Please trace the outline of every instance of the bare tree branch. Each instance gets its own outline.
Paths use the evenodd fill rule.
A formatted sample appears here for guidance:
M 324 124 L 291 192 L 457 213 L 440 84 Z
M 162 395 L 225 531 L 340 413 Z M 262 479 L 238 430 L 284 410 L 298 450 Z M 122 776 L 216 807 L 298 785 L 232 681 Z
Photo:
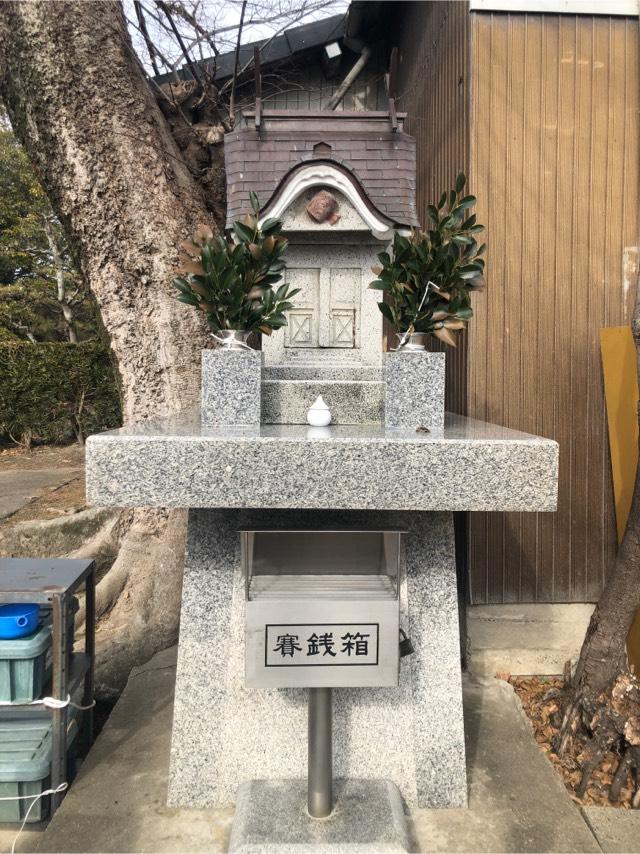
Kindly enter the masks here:
M 156 97 L 170 104 L 185 122 L 187 126 L 192 127 L 192 123 L 175 99 L 172 87 L 169 85 L 169 96 L 157 83 L 152 77 L 150 77 L 140 59 L 134 50 L 132 50 L 133 58 L 139 66 L 143 74 Z M 155 50 L 157 54 L 165 65 L 171 70 L 171 67 L 159 51 Z M 136 25 L 127 17 L 127 23 L 137 29 Z
M 138 0 L 134 0 L 134 7 L 142 36 L 146 45 L 152 67 L 156 76 L 159 76 L 159 69 L 156 60 L 156 50 L 149 36 L 141 4 Z
M 268 46 L 280 35 L 288 28 L 310 13 L 309 8 L 305 3 L 292 18 L 290 17 L 282 27 L 274 32 L 271 37 L 262 44 L 259 49 L 261 57 Z M 241 76 L 250 68 L 254 61 L 252 56 L 239 72 L 238 76 Z M 219 88 L 222 95 L 232 84 L 234 78 L 232 78 Z M 320 8 L 332 5 L 331 0 L 314 5 L 314 11 Z M 283 17 L 280 14 L 278 18 Z
M 175 76 L 175 70 L 173 65 L 161 51 L 154 45 L 155 54 L 169 72 L 174 74 L 177 83 L 178 79 L 176 74 Z M 126 20 L 129 27 L 142 34 L 140 27 L 127 16 Z M 150 79 L 146 69 L 144 69 L 146 76 Z M 136 53 L 136 56 L 140 64 L 140 60 Z
M 306 15 L 311 14 L 329 7 L 335 4 L 335 0 L 319 0 L 319 2 L 309 3 L 302 3 L 300 7 L 294 11 L 288 10 L 284 10 L 269 16 L 261 17 L 251 17 L 244 21 L 244 27 L 268 25 L 286 18 L 286 25 L 289 26 Z M 219 36 L 225 33 L 234 31 L 238 28 L 238 24 L 231 24 L 216 29 L 215 34 Z
M 203 81 L 200 74 L 187 49 L 183 39 L 167 5 L 163 0 L 156 0 L 156 4 L 165 14 L 177 41 L 184 56 L 186 62 L 195 80 L 203 87 Z
M 192 42 L 189 47 L 195 46 L 196 43 L 200 43 L 203 39 L 208 43 L 212 50 L 216 58 L 219 54 L 219 50 L 215 42 L 214 34 L 206 29 L 197 21 L 196 17 L 185 8 L 183 3 L 175 2 L 167 2 L 167 5 L 175 15 L 180 17 L 192 26 L 199 37 Z
M 238 73 L 239 58 L 242 33 L 247 2 L 247 0 L 243 0 L 241 11 L 240 22 L 238 30 L 235 53 L 234 64 L 234 71 L 232 79 L 229 112 L 229 117 L 232 127 L 235 120 L 235 92 Z

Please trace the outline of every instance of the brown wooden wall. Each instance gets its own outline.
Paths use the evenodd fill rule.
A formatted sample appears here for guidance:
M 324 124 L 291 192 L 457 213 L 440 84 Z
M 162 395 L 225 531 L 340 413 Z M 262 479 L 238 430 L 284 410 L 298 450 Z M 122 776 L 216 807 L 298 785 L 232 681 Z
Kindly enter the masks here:
M 342 82 L 342 75 L 327 80 L 318 61 L 311 61 L 304 65 L 295 65 L 282 71 L 279 76 L 273 73 L 265 73 L 263 88 L 263 101 L 265 109 L 303 109 L 318 110 L 323 108 Z M 384 75 L 387 64 L 387 56 L 381 51 L 376 51 L 337 107 L 337 111 L 350 110 L 386 110 L 388 102 L 384 81 Z M 243 93 L 246 106 L 252 110 L 255 100 L 253 83 L 249 83 Z
M 401 23 L 397 38 L 400 51 L 398 90 L 400 109 L 408 111 L 405 129 L 417 139 L 417 208 L 420 221 L 426 224 L 426 205 L 437 203 L 444 189 L 451 188 L 459 171 L 468 172 L 469 162 L 469 19 L 467 2 L 413 2 L 398 4 L 398 19 Z M 447 359 L 446 405 L 448 410 L 465 414 L 467 405 L 466 338 L 462 337 L 455 351 L 450 350 Z M 433 349 L 442 349 L 435 341 Z
M 456 158 L 464 159 L 459 117 L 442 104 L 448 67 L 462 64 L 465 50 L 453 33 L 469 38 L 469 105 L 467 126 L 471 190 L 479 197 L 478 217 L 487 227 L 487 291 L 475 301 L 476 316 L 470 325 L 462 377 L 454 373 L 453 408 L 478 418 L 557 439 L 560 444 L 560 497 L 558 514 L 471 514 L 469 533 L 470 590 L 472 602 L 591 601 L 598 597 L 615 552 L 615 526 L 598 337 L 601 326 L 628 323 L 635 294 L 637 272 L 640 123 L 639 119 L 640 39 L 637 19 L 597 16 L 469 13 L 464 4 L 417 3 L 426 26 L 405 39 L 404 63 L 420 65 L 420 51 L 411 45 L 418 40 L 427 54 L 438 44 L 456 45 L 454 57 L 443 57 L 443 72 L 425 75 L 423 89 L 405 101 L 419 145 L 418 197 L 435 197 Z M 437 132 L 419 123 L 427 116 L 449 126 Z

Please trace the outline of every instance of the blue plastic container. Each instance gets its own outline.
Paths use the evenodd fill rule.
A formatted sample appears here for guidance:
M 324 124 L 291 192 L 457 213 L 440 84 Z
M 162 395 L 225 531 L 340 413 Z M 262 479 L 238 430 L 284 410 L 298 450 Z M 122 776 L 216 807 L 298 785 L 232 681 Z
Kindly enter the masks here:
M 18 704 L 30 702 L 41 697 L 44 690 L 51 690 L 48 684 L 51 675 L 52 655 L 52 609 L 45 606 L 40 609 L 40 623 L 30 635 L 20 638 L 0 638 L 0 701 Z M 72 597 L 68 609 L 67 620 L 67 667 L 71 668 L 71 658 L 74 642 L 74 624 L 79 605 L 76 597 Z
M 35 632 L 38 628 L 39 616 L 39 604 L 30 604 L 14 603 L 0 606 L 0 639 L 13 639 L 25 637 Z

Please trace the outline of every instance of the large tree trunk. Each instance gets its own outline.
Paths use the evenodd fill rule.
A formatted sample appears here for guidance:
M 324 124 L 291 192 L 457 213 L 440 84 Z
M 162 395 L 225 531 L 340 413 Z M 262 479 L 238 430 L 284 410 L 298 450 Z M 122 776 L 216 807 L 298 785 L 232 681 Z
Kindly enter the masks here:
M 593 701 L 627 665 L 627 637 L 637 611 L 640 607 L 640 477 L 636 477 L 635 489 L 628 522 L 623 541 L 620 546 L 615 564 L 592 616 L 581 652 L 573 682 L 575 688 L 586 701 Z
M 624 536 L 613 567 L 591 619 L 581 651 L 575 674 L 569 685 L 569 699 L 557 745 L 558 753 L 563 754 L 571 748 L 577 731 L 588 736 L 581 758 L 582 778 L 576 790 L 579 797 L 585 794 L 590 777 L 608 750 L 617 750 L 622 757 L 610 789 L 610 798 L 616 802 L 629 773 L 635 772 L 635 792 L 631 805 L 640 808 L 640 681 L 637 674 L 630 670 L 627 653 L 627 639 L 636 614 L 640 606 L 640 465 L 636 474 L 634 493 Z M 636 348 L 637 368 L 640 377 L 640 288 L 637 284 L 632 330 Z M 640 419 L 640 402 L 637 407 Z
M 627 638 L 636 613 L 640 607 L 640 465 L 636 473 L 635 488 L 624 536 L 619 548 L 615 562 L 599 601 L 593 613 L 581 652 L 573 682 L 573 690 L 588 706 L 593 704 L 596 698 L 627 666 Z M 636 282 L 636 297 L 632 325 L 632 332 L 635 344 L 638 376 L 640 376 L 640 288 Z M 640 402 L 635 402 L 638 406 L 638 415 L 640 419 Z
M 197 223 L 211 221 L 201 193 L 184 163 L 135 57 L 119 3 L 45 2 L 5 2 L 0 5 L 0 94 L 7 107 L 16 133 L 25 146 L 67 234 L 72 252 L 95 295 L 120 368 L 125 423 L 160 416 L 194 405 L 199 387 L 199 354 L 205 339 L 204 325 L 195 312 L 177 302 L 170 284 L 179 242 L 188 237 Z M 183 512 L 134 511 L 116 563 L 99 587 L 102 611 L 112 609 L 99 634 L 98 675 L 108 686 L 119 688 L 130 668 L 176 638 L 185 524 Z

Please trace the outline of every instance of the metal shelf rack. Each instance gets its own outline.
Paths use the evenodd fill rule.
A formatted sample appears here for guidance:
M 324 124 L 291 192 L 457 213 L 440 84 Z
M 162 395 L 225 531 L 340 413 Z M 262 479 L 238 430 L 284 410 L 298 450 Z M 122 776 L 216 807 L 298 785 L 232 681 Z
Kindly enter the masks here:
M 42 559 L 0 558 L 0 604 L 27 602 L 50 606 L 52 610 L 52 675 L 50 695 L 55 699 L 66 700 L 68 696 L 74 696 L 82 685 L 81 706 L 90 705 L 93 699 L 95 635 L 95 565 L 92 560 L 76 559 Z M 42 715 L 44 708 L 50 714 L 52 726 L 51 788 L 55 789 L 67 779 L 67 730 L 69 707 L 51 708 L 35 705 L 13 704 L 9 706 L 0 706 L 0 717 L 36 714 Z M 83 587 L 85 591 L 85 651 L 76 653 L 68 649 L 67 623 L 72 596 Z M 85 749 L 91 745 L 93 729 L 93 714 L 91 708 L 84 713 L 81 731 Z M 64 795 L 61 793 L 51 796 L 50 817 L 54 814 Z

